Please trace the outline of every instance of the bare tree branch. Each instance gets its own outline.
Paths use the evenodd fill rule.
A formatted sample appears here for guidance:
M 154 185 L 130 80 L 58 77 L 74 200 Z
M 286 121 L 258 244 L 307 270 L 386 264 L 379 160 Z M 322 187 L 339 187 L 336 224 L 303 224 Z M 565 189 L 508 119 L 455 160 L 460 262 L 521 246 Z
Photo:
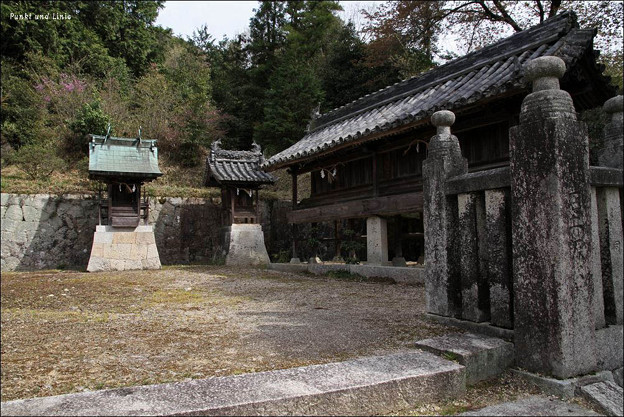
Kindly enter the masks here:
M 536 0 L 536 4 L 539 11 L 540 21 L 541 24 L 543 22 L 545 18 L 545 14 L 543 6 L 541 0 Z
M 504 6 L 501 2 L 500 0 L 493 0 L 493 2 L 496 7 L 500 12 L 502 16 L 504 21 L 513 27 L 513 29 L 517 32 L 522 31 L 522 29 L 517 23 L 509 14 Z
M 551 3 L 548 18 L 552 17 L 556 15 L 561 5 L 561 0 L 552 0 Z

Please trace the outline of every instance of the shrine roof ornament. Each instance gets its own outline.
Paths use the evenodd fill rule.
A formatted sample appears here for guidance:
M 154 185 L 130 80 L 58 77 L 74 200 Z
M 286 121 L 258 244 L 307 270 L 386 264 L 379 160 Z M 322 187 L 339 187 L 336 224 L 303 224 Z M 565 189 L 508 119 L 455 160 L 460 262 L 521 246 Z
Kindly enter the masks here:
M 263 171 L 260 167 L 264 160 L 260 146 L 254 143 L 251 151 L 224 150 L 220 148 L 221 142 L 218 140 L 212 143 L 210 154 L 207 159 L 206 173 L 204 182 L 206 186 L 220 186 L 227 185 L 245 188 L 254 188 L 264 184 L 273 184 L 276 179 L 270 174 Z

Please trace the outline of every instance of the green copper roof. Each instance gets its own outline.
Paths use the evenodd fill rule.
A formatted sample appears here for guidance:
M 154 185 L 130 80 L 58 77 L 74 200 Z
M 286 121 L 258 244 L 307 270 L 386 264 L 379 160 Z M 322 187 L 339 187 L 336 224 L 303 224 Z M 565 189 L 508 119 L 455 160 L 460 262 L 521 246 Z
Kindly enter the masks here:
M 89 158 L 89 176 L 93 179 L 104 179 L 130 177 L 145 180 L 152 180 L 162 175 L 158 165 L 158 151 L 156 145 L 156 140 L 149 140 L 100 136 L 91 134 L 92 139 L 90 143 Z

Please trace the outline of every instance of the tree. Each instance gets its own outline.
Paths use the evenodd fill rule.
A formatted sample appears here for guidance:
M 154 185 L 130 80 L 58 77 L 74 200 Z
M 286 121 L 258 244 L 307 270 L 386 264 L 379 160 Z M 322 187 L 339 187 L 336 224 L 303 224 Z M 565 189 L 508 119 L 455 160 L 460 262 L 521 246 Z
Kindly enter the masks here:
M 363 11 L 368 23 L 363 30 L 371 39 L 368 48 L 367 64 L 372 67 L 381 67 L 388 63 L 403 78 L 407 78 L 428 70 L 434 66 L 434 60 L 440 51 L 437 44 L 442 29 L 441 24 L 446 3 L 442 1 L 393 1 L 381 6 L 377 11 L 371 12 Z

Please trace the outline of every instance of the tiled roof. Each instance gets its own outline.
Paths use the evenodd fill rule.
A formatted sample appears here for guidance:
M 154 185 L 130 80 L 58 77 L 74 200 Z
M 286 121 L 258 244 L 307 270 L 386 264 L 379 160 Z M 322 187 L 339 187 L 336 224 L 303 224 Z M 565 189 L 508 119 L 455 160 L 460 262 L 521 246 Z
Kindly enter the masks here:
M 149 140 L 114 137 L 91 135 L 89 158 L 89 174 L 91 179 L 99 179 L 129 177 L 151 180 L 163 175 L 158 166 L 158 151 L 156 145 L 156 140 Z
M 453 110 L 512 90 L 526 88 L 520 70 L 527 61 L 541 56 L 552 55 L 562 58 L 570 69 L 592 45 L 595 30 L 578 29 L 575 15 L 570 12 L 565 12 L 538 25 L 513 35 L 501 41 L 457 59 L 421 75 L 392 85 L 320 116 L 311 122 L 313 127 L 300 141 L 266 161 L 262 167 L 272 170 L 321 155 L 342 144 L 363 142 L 373 135 L 426 119 L 436 111 L 444 109 Z
M 219 149 L 220 141 L 215 141 L 211 146 L 211 152 L 207 159 L 207 167 L 205 181 L 205 186 L 228 185 L 243 187 L 253 187 L 264 184 L 273 184 L 276 180 L 272 175 L 265 172 L 260 169 L 260 164 L 265 161 L 259 146 L 254 144 L 252 151 L 236 151 Z

